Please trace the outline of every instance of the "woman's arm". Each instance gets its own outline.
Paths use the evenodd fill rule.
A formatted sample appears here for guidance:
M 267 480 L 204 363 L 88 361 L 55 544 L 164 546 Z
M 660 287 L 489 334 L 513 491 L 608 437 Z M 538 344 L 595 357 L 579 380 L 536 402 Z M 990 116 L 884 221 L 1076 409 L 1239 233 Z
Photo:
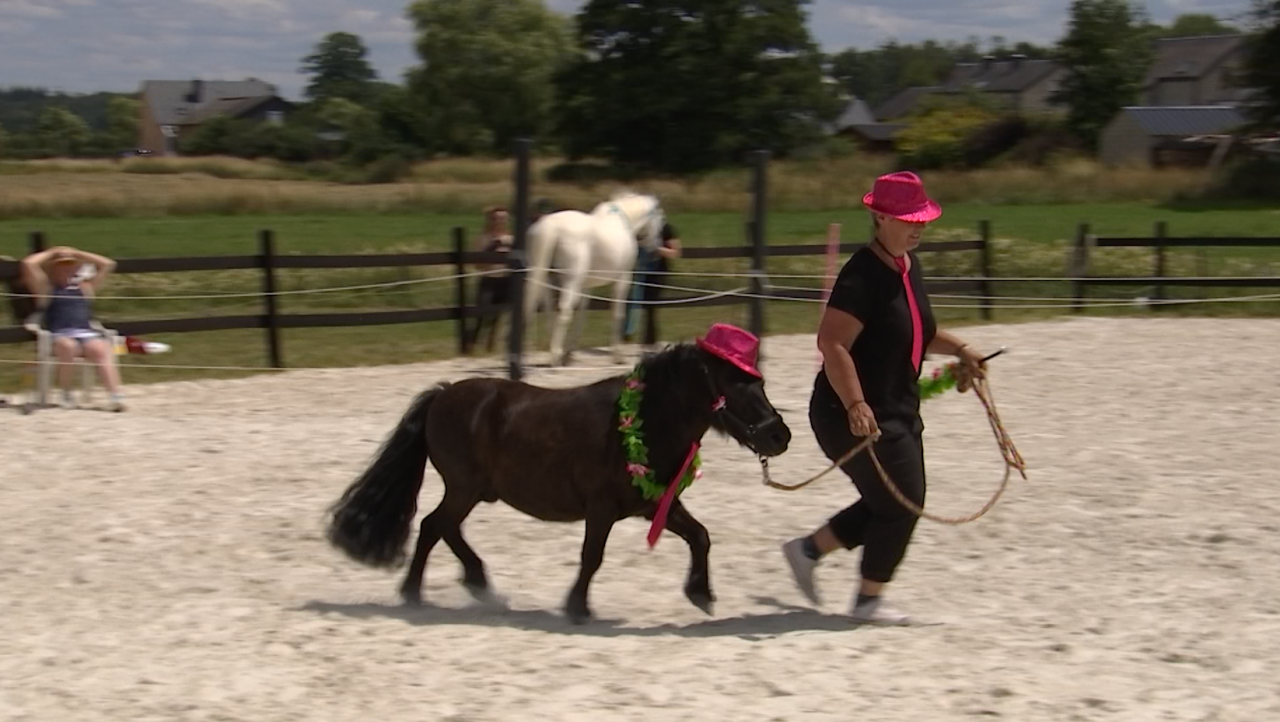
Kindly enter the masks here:
M 854 316 L 829 306 L 825 311 L 820 322 L 817 338 L 817 345 L 822 355 L 824 368 L 831 384 L 847 410 L 855 404 L 865 400 L 856 366 L 849 350 L 864 327 L 862 322 Z
M 664 257 L 670 259 L 679 258 L 682 254 L 681 244 L 679 238 L 671 238 L 663 245 L 658 248 L 658 253 Z
M 38 297 L 47 297 L 51 290 L 51 284 L 43 269 L 43 263 L 56 253 L 67 250 L 63 247 L 59 246 L 35 253 L 23 258 L 20 265 L 22 273 L 22 280 L 30 293 Z
M 75 252 L 80 259 L 94 265 L 97 270 L 94 276 L 86 285 L 95 293 L 101 288 L 107 276 L 117 265 L 115 261 L 107 257 L 76 249 Z
M 938 329 L 926 352 L 933 354 L 958 355 L 961 348 L 966 347 L 968 345 L 955 335 L 943 329 Z

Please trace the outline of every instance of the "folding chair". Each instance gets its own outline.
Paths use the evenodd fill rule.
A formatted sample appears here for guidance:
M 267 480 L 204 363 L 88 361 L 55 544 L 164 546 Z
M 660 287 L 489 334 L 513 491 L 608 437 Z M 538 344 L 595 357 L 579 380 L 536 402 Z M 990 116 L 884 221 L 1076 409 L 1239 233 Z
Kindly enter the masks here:
M 49 396 L 54 369 L 58 366 L 58 361 L 53 351 L 53 335 L 43 327 L 43 311 L 35 311 L 28 316 L 22 325 L 36 337 L 36 383 L 30 403 L 37 408 L 46 408 L 50 406 Z M 86 359 L 80 357 L 74 362 L 81 366 L 81 390 L 82 402 L 86 404 L 91 400 L 95 384 L 96 370 Z M 90 326 L 105 338 L 111 353 L 117 353 L 118 333 L 102 325 L 97 319 L 90 320 Z

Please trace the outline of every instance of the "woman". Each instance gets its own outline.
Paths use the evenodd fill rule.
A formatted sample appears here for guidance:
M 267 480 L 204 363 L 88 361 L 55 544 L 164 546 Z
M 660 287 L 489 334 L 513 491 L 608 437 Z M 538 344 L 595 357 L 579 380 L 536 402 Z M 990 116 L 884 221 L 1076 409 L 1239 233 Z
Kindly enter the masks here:
M 118 371 L 115 366 L 114 350 L 100 332 L 92 326 L 91 301 L 116 263 L 108 258 L 69 247 L 59 246 L 27 256 L 22 262 L 23 282 L 40 301 L 43 308 L 43 325 L 52 335 L 54 355 L 59 363 L 58 378 L 63 394 L 62 406 L 69 408 L 74 406 L 71 391 L 73 363 L 77 356 L 82 356 L 97 367 L 101 379 L 109 394 L 109 408 L 113 411 L 123 411 Z M 81 280 L 78 271 L 85 264 L 93 265 L 95 272 L 90 280 Z
M 907 498 L 922 506 L 926 495 L 918 382 L 923 353 L 952 354 L 963 362 L 958 369 L 959 389 L 964 392 L 983 372 L 981 355 L 954 335 L 936 327 L 914 251 L 926 226 L 941 215 L 941 207 L 927 196 L 921 180 L 911 172 L 900 172 L 881 176 L 862 201 L 872 214 L 875 231 L 872 243 L 854 253 L 837 277 L 818 330 L 818 345 L 824 360 L 810 400 L 810 422 L 822 451 L 833 461 L 869 436 L 878 437 L 873 448 L 888 475 Z M 860 453 L 842 467 L 862 495 L 860 500 L 832 517 L 829 522 L 809 535 L 786 542 L 782 549 L 801 591 L 814 603 L 818 603 L 813 577 L 820 558 L 840 547 L 850 550 L 862 545 L 861 584 L 851 612 L 856 622 L 906 624 L 909 617 L 882 604 L 882 592 L 903 559 L 918 518 L 889 494 L 868 454 Z
M 643 343 L 647 346 L 657 345 L 656 303 L 661 297 L 661 286 L 668 283 L 669 260 L 681 257 L 681 242 L 675 228 L 668 222 L 662 227 L 659 246 L 651 253 L 641 249 L 638 259 L 629 301 L 626 312 L 624 340 L 630 342 L 634 336 L 637 314 L 643 312 L 646 316 L 646 325 Z M 639 310 L 637 301 L 643 301 L 645 308 Z
M 478 317 L 467 344 L 468 350 L 474 348 L 487 319 L 490 325 L 487 347 L 490 352 L 494 349 L 497 326 L 502 311 L 509 303 L 510 275 L 503 263 L 478 265 L 479 270 L 490 273 L 480 278 L 477 295 Z M 485 210 L 485 226 L 478 241 L 478 249 L 484 252 L 507 253 L 512 249 L 513 237 L 508 230 L 508 211 L 502 207 L 490 207 Z

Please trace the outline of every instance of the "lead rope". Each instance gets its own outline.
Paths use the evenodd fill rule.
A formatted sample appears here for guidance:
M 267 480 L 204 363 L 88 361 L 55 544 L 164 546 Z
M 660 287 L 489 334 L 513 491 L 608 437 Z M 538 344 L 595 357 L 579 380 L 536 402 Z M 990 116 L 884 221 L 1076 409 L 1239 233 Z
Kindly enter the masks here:
M 763 473 L 763 483 L 767 486 L 785 491 L 796 491 L 820 479 L 846 463 L 864 450 L 868 452 L 881 480 L 892 495 L 906 508 L 918 516 L 946 525 L 959 525 L 971 522 L 985 515 L 996 503 L 1007 488 L 1011 471 L 1017 469 L 1023 479 L 1027 480 L 1025 463 L 1000 419 L 989 385 L 985 378 L 973 380 L 974 391 L 984 406 L 992 429 L 1006 465 L 1004 476 L 996 492 L 977 512 L 965 517 L 943 517 L 931 514 L 905 496 L 892 481 L 875 454 L 872 444 L 877 437 L 870 437 L 853 447 L 824 471 L 796 485 L 786 485 L 773 481 L 770 476 L 767 457 L 760 457 Z

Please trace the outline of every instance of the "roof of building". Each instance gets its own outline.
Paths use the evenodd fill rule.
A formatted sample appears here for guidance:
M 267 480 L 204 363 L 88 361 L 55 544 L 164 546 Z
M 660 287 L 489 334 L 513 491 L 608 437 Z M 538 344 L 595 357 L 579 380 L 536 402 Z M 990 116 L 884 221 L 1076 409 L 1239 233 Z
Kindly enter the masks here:
M 940 86 L 916 86 L 903 89 L 875 108 L 873 114 L 876 119 L 882 121 L 903 117 L 915 108 L 918 99 L 922 96 L 940 91 Z
M 1223 59 L 1243 46 L 1247 37 L 1241 33 L 1228 35 L 1200 36 L 1160 39 L 1155 44 L 1155 57 L 1144 81 L 1145 85 L 1149 85 L 1161 79 L 1170 78 L 1199 78 L 1213 68 Z
M 957 63 L 942 87 L 942 92 L 960 92 L 968 85 L 986 92 L 1020 92 L 1028 89 L 1060 69 L 1060 65 L 1051 60 L 1031 59 L 1010 59 L 1006 60 L 988 60 L 972 63 Z
M 276 95 L 276 87 L 256 78 L 240 81 L 191 81 L 150 80 L 143 83 L 142 94 L 149 106 L 153 119 L 160 125 L 186 125 L 200 122 L 216 114 L 247 110 L 262 100 Z
M 1142 130 L 1152 136 L 1184 136 L 1221 133 L 1230 131 L 1245 124 L 1246 119 L 1236 107 L 1230 106 L 1130 106 L 1122 108 L 1122 113 L 1131 116 Z

